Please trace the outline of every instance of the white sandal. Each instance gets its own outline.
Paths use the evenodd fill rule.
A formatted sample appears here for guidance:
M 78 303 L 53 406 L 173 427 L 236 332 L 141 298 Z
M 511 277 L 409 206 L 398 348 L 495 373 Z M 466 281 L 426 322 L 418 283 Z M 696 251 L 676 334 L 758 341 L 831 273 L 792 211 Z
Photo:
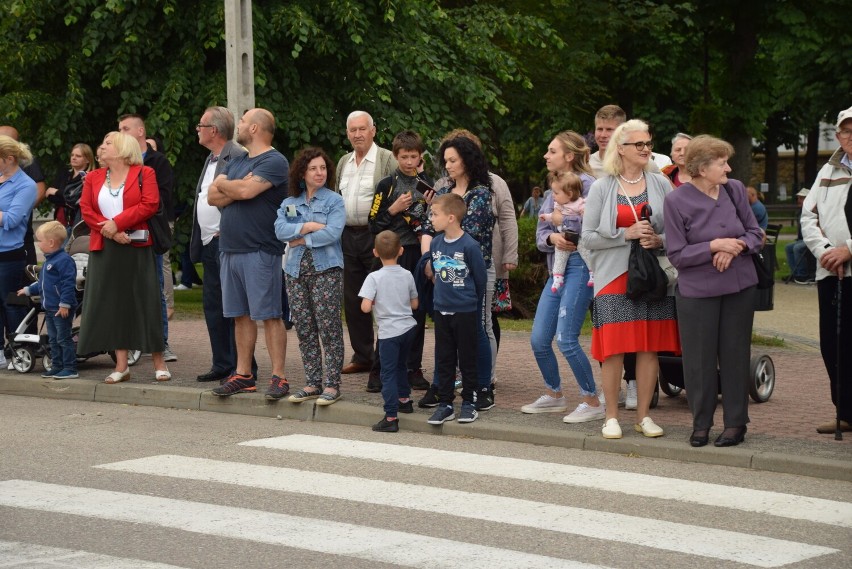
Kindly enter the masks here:
M 171 380 L 171 374 L 169 370 L 155 370 L 155 380 L 159 382 L 163 382 Z
M 130 372 L 129 368 L 122 372 L 113 372 L 107 376 L 103 383 L 110 384 L 115 384 L 126 381 L 130 379 Z

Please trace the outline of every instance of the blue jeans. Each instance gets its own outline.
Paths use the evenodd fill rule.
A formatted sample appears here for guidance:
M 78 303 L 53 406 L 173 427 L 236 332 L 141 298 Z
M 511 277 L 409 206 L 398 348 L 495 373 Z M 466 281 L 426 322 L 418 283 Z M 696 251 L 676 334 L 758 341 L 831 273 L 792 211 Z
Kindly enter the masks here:
M 558 348 L 568 362 L 579 386 L 581 396 L 593 396 L 597 392 L 590 362 L 579 343 L 578 338 L 588 309 L 593 297 L 593 288 L 588 286 L 589 272 L 579 253 L 572 253 L 566 267 L 564 285 L 556 292 L 551 292 L 552 277 L 548 279 L 541 294 L 535 315 L 530 340 L 533 353 L 547 387 L 556 392 L 561 391 L 561 382 L 557 360 L 551 344 L 555 335 Z
M 76 347 L 71 334 L 74 311 L 69 309 L 69 316 L 65 318 L 56 315 L 54 310 L 45 310 L 45 319 L 50 347 L 51 365 L 52 369 L 77 372 Z
M 382 394 L 384 401 L 384 409 L 386 417 L 397 417 L 399 404 L 399 398 L 408 398 L 411 392 L 408 380 L 407 360 L 411 346 L 417 331 L 416 325 L 402 334 L 394 337 L 378 340 L 379 356 L 382 362 L 381 369 Z
M 164 292 L 164 282 L 163 259 L 163 255 L 155 255 L 155 261 L 160 289 L 161 303 L 161 309 L 163 328 L 163 335 L 164 345 L 168 348 L 168 321 L 167 304 Z
M 22 253 L 19 260 L 0 261 L 0 320 L 0 331 L 5 327 L 5 332 L 4 336 L 14 332 L 27 314 L 27 308 L 22 306 L 7 306 L 5 302 L 6 296 L 11 292 L 15 292 L 21 288 L 21 282 L 26 263 L 26 261 Z
M 798 240 L 785 245 L 785 252 L 788 264 L 793 278 L 804 280 L 809 278 L 813 278 L 814 271 L 811 269 L 808 256 L 810 252 L 803 240 Z

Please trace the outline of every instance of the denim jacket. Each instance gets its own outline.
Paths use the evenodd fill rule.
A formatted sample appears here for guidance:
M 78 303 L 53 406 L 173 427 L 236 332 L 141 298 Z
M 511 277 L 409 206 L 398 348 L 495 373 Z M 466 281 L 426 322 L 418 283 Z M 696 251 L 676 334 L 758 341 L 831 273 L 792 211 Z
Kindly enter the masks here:
M 311 249 L 315 269 L 320 272 L 336 267 L 343 268 L 343 260 L 341 237 L 345 222 L 345 210 L 342 196 L 325 187 L 321 187 L 316 192 L 310 202 L 306 202 L 306 191 L 296 197 L 289 197 L 284 200 L 279 208 L 275 225 L 275 232 L 278 239 L 287 242 L 300 238 L 305 238 L 305 244 L 289 248 L 284 269 L 287 276 L 298 278 L 302 256 L 306 248 Z M 320 230 L 302 235 L 302 225 L 307 222 L 317 222 L 327 226 Z

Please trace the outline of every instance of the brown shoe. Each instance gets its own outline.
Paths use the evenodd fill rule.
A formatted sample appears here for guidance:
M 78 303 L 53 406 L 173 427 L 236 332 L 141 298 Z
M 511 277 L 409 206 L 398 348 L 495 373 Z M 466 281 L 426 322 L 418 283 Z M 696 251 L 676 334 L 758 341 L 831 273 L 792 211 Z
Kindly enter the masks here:
M 830 434 L 835 432 L 836 426 L 836 420 L 831 421 L 817 427 L 817 432 L 821 434 Z M 841 420 L 840 423 L 840 428 L 841 432 L 852 432 L 852 426 L 849 422 Z
M 349 374 L 360 373 L 370 371 L 372 366 L 368 364 L 362 364 L 354 362 L 350 362 L 350 363 L 344 366 L 341 371 L 342 374 Z

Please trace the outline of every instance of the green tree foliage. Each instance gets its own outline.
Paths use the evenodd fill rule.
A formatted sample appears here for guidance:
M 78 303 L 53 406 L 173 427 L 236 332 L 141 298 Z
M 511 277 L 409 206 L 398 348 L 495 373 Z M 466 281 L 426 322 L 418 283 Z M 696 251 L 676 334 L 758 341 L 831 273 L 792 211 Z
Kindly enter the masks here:
M 314 143 L 339 156 L 345 149 L 345 118 L 352 109 L 367 109 L 377 120 L 380 142 L 388 144 L 395 131 L 415 127 L 430 143 L 459 125 L 484 134 L 493 131 L 492 122 L 510 111 L 506 88 L 531 89 L 531 76 L 518 57 L 528 46 L 560 45 L 552 29 L 540 18 L 510 13 L 489 2 L 448 9 L 431 0 L 329 0 L 270 0 L 253 3 L 254 57 L 257 105 L 270 109 L 279 121 L 276 145 L 291 157 L 297 148 Z M 148 131 L 162 138 L 179 177 L 178 194 L 185 201 L 191 196 L 204 152 L 195 141 L 194 126 L 206 105 L 226 103 L 223 0 L 14 0 L 6 5 L 0 28 L 7 48 L 0 57 L 0 122 L 15 124 L 52 172 L 66 159 L 70 145 L 81 140 L 95 145 L 124 112 L 137 112 L 147 117 Z

